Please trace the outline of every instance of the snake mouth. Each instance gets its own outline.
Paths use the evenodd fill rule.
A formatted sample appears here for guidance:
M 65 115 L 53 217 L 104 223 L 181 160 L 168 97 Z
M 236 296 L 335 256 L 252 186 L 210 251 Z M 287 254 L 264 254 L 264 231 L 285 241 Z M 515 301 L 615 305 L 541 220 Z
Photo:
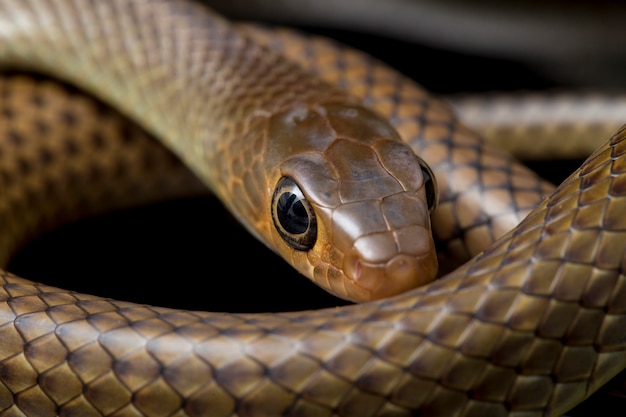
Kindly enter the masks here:
M 398 254 L 386 262 L 378 263 L 367 262 L 355 253 L 347 257 L 344 271 L 351 284 L 359 290 L 353 291 L 348 291 L 355 301 L 367 301 L 376 300 L 393 296 L 426 284 L 432 281 L 436 275 L 438 265 L 435 257 L 427 255 L 419 256 L 414 256 L 403 254 Z

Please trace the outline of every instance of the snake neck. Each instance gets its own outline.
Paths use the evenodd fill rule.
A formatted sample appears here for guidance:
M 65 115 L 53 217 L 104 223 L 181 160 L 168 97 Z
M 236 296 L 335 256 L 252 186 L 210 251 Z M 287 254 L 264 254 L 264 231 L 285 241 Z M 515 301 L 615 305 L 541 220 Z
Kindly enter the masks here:
M 413 259 L 435 259 L 428 215 L 415 226 L 412 215 L 426 204 L 419 196 L 424 182 L 420 171 L 410 171 L 409 178 L 393 178 L 397 167 L 413 167 L 418 161 L 407 146 L 392 151 L 388 142 L 401 143 L 400 137 L 386 122 L 357 106 L 359 100 L 317 78 L 278 53 L 256 43 L 219 16 L 192 1 L 144 0 L 71 0 L 60 2 L 40 2 L 36 0 L 7 0 L 0 7 L 0 65 L 23 67 L 70 82 L 117 108 L 151 132 L 183 160 L 209 187 L 250 232 L 293 264 L 301 272 L 338 296 L 360 301 L 389 295 L 381 283 L 391 276 L 395 291 L 407 289 L 404 282 L 433 279 L 437 260 L 419 269 Z M 307 165 L 305 171 L 328 170 L 324 184 L 340 184 L 344 194 L 339 201 L 326 201 L 327 190 L 319 195 L 319 224 L 314 247 L 295 248 L 280 233 L 270 214 L 274 192 L 280 178 L 290 173 L 282 163 L 297 154 L 301 155 L 299 166 L 314 161 L 314 169 Z M 350 137 L 367 146 L 351 146 L 372 162 L 363 172 L 323 161 L 334 149 L 333 142 Z M 373 221 L 349 220 L 338 233 L 337 208 L 343 203 L 351 203 L 348 212 Z M 428 239 L 426 245 L 418 245 L 403 237 L 415 228 Z M 382 193 L 390 183 L 397 196 L 386 201 Z M 395 213 L 414 206 L 409 219 Z M 307 185 L 317 183 L 308 176 L 299 179 Z M 380 245 L 385 248 L 384 255 L 378 255 Z M 370 146 L 382 149 L 370 152 Z
M 118 108 L 164 142 L 202 177 L 217 194 L 222 194 L 217 177 L 229 171 L 224 165 L 229 153 L 246 146 L 243 142 L 252 119 L 259 115 L 271 115 L 295 103 L 310 103 L 347 99 L 344 94 L 312 77 L 293 63 L 286 61 L 277 54 L 259 46 L 235 30 L 221 17 L 193 2 L 158 0 L 116 0 L 104 2 L 93 0 L 73 0 L 61 2 L 4 1 L 0 15 L 0 66 L 25 68 L 63 79 L 91 93 Z

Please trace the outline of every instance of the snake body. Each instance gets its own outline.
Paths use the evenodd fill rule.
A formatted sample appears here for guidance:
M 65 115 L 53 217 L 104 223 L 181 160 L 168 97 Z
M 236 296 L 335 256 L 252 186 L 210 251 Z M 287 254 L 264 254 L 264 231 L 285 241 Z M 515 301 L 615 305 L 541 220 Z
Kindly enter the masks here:
M 345 88 L 377 80 L 372 90 L 351 95 L 318 81 L 237 33 L 229 24 L 198 5 L 181 1 L 4 1 L 0 2 L 0 60 L 7 66 L 22 66 L 66 79 L 112 103 L 151 130 L 212 186 L 212 191 L 243 217 L 254 218 L 245 194 L 265 187 L 244 186 L 236 178 L 266 178 L 257 165 L 275 166 L 283 149 L 274 154 L 275 161 L 253 161 L 264 153 L 249 145 L 259 141 L 223 143 L 216 138 L 235 136 L 243 128 L 227 123 L 246 113 L 249 127 L 296 104 L 300 106 L 289 120 L 306 121 L 306 115 L 328 113 L 340 125 L 343 112 L 330 105 L 316 113 L 303 112 L 301 103 L 347 103 L 367 115 L 379 134 L 396 138 L 375 114 L 359 107 L 363 103 L 391 116 L 401 137 L 429 163 L 439 180 L 440 203 L 432 218 L 434 232 L 457 259 L 475 258 L 437 281 L 393 297 L 332 309 L 283 313 L 240 314 L 176 310 L 119 301 L 58 289 L 1 271 L 0 404 L 6 415 L 49 416 L 137 416 L 141 415 L 212 416 L 409 416 L 506 416 L 559 415 L 587 397 L 626 366 L 624 343 L 625 298 L 623 269 L 624 213 L 623 160 L 626 132 L 621 129 L 556 190 L 502 153 L 484 144 L 455 120 L 448 109 L 416 86 L 383 66 L 356 66 L 353 73 L 327 72 L 326 78 L 340 77 Z M 21 242 L 52 215 L 23 210 L 26 205 L 57 186 L 44 181 L 60 169 L 41 154 L 41 143 L 21 148 L 13 144 L 22 159 L 3 159 L 2 220 L 14 228 L 3 231 L 3 257 L 7 259 Z M 227 63 L 255 81 L 225 79 L 215 63 Z M 216 181 L 237 165 L 252 168 L 252 175 L 234 176 L 226 185 Z M 66 153 L 77 158 L 76 170 L 94 166 L 97 155 Z M 259 83 L 280 83 L 284 74 L 288 81 L 257 99 Z M 343 60 L 366 60 L 358 53 L 344 51 Z M 183 29 L 163 38 L 154 35 L 174 27 Z M 418 183 L 412 190 L 421 190 L 420 173 L 408 178 Z M 502 194 L 514 204 L 494 204 Z M 250 47 L 257 55 L 244 55 L 239 47 Z M 266 226 L 247 226 L 260 236 Z M 327 46 L 314 44 L 308 57 Z M 261 111 L 239 103 L 260 104 Z M 158 48 L 143 49 L 141 40 Z M 398 96 L 385 95 L 391 85 Z M 541 196 L 550 193 L 550 197 L 537 206 Z M 140 55 L 124 55 L 125 47 Z M 73 183 L 61 175 L 57 183 Z

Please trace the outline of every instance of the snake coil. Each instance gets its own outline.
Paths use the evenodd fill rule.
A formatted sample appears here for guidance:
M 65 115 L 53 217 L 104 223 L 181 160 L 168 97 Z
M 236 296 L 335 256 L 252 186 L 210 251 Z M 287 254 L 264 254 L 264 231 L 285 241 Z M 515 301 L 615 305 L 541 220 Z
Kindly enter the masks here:
M 317 239 L 307 237 L 294 243 L 303 247 L 331 241 L 323 219 L 336 199 L 325 186 L 340 190 L 342 202 L 372 201 L 382 215 L 373 224 L 382 224 L 404 205 L 415 207 L 424 220 L 419 224 L 399 222 L 399 232 L 382 228 L 357 244 L 370 248 L 392 236 L 396 247 L 430 255 L 436 250 L 431 242 L 420 246 L 405 236 L 430 229 L 427 177 L 399 137 L 428 163 L 439 183 L 439 203 L 432 215 L 433 232 L 458 259 L 474 258 L 430 284 L 391 297 L 370 282 L 382 299 L 338 308 L 284 313 L 242 314 L 175 310 L 120 301 L 59 289 L 0 271 L 0 407 L 4 415 L 67 416 L 557 416 L 579 403 L 625 367 L 626 282 L 624 275 L 626 130 L 620 130 L 555 190 L 502 152 L 485 144 L 455 119 L 447 107 L 410 81 L 369 58 L 320 39 L 304 41 L 296 36 L 244 27 L 245 35 L 201 5 L 180 0 L 1 0 L 0 5 L 0 62 L 7 66 L 25 67 L 70 81 L 119 108 L 166 143 L 260 237 L 276 234 L 269 211 L 257 211 L 255 193 L 265 192 L 283 176 L 291 176 L 316 200 Z M 0 215 L 4 258 L 55 214 L 80 213 L 103 199 L 77 198 L 81 173 L 95 167 L 106 170 L 99 151 L 90 156 L 78 138 L 66 143 L 63 164 L 53 157 L 55 143 L 29 141 L 15 135 L 2 146 Z M 321 284 L 342 291 L 333 262 L 350 258 L 353 268 L 378 272 L 373 256 L 355 261 L 348 249 L 317 253 L 292 250 L 268 239 L 301 272 L 324 279 Z M 357 152 L 370 165 L 353 167 L 362 179 L 382 178 L 374 161 L 402 179 L 388 182 L 400 190 L 381 201 L 368 195 L 376 186 L 352 188 L 334 174 L 344 171 L 346 150 Z M 299 125 L 326 144 L 322 152 L 305 149 L 306 159 L 282 159 L 292 151 L 285 146 L 264 147 L 266 136 L 253 129 L 304 135 L 292 125 Z M 289 219 L 282 233 L 299 235 L 313 229 L 309 209 L 287 197 L 271 205 L 271 194 L 261 200 Z M 310 71 L 325 74 L 323 83 L 278 54 L 255 45 L 265 40 L 295 60 L 308 55 Z M 413 276 L 406 256 L 390 262 L 399 277 Z M 344 139 L 343 133 L 356 131 L 368 138 L 367 146 Z M 61 203 L 33 204 L 56 193 L 69 197 Z M 351 236 L 348 229 L 332 235 L 340 248 Z M 337 208 L 331 218 L 352 218 L 353 210 Z M 356 115 L 365 117 L 368 130 L 353 124 Z M 237 140 L 243 113 L 245 141 Z M 396 130 L 390 129 L 380 114 L 390 116 Z M 318 157 L 322 153 L 336 158 L 331 165 Z M 353 96 L 325 82 L 336 81 Z M 268 175 L 264 167 L 282 166 Z M 430 273 L 436 266 L 431 262 L 423 270 Z

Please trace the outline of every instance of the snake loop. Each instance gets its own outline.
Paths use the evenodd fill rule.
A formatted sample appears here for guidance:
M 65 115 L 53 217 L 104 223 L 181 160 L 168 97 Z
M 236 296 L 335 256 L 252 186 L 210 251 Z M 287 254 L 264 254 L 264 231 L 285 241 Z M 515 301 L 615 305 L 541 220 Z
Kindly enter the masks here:
M 8 415 L 45 416 L 522 416 L 558 416 L 584 399 L 626 366 L 624 327 L 626 307 L 624 256 L 626 193 L 623 185 L 626 129 L 621 129 L 555 190 L 504 153 L 490 147 L 454 119 L 447 107 L 401 76 L 359 54 L 316 40 L 306 43 L 310 57 L 321 50 L 318 70 L 339 50 L 344 66 L 331 65 L 324 83 L 280 55 L 257 45 L 269 32 L 248 28 L 245 35 L 201 5 L 183 0 L 0 0 L 0 63 L 25 67 L 65 79 L 117 106 L 168 145 L 254 233 L 319 284 L 352 299 L 378 299 L 338 308 L 280 313 L 242 314 L 179 310 L 135 304 L 51 287 L 0 270 L 0 408 Z M 102 163 L 103 140 L 90 140 L 97 152 L 89 156 L 74 139 L 64 142 L 62 165 L 52 156 L 59 141 L 44 144 L 21 137 L 18 125 L 2 148 L 0 213 L 5 259 L 26 236 L 56 213 L 80 211 L 81 207 L 34 204 L 58 193 L 79 200 L 79 175 Z M 433 189 L 414 150 L 428 163 L 438 181 L 439 200 L 432 216 L 433 231 L 459 259 L 477 255 L 459 268 L 429 284 L 404 292 L 407 278 L 412 288 L 422 275 L 435 275 L 434 242 L 415 238 L 430 233 Z M 287 54 L 304 44 L 277 34 L 268 39 Z M 405 283 L 389 291 L 377 280 L 380 276 Z M 298 236 L 311 230 L 315 212 L 316 238 Z M 391 85 L 398 89 L 391 99 L 383 91 Z M 331 86 L 333 76 L 350 92 Z M 348 163 L 347 155 L 358 155 L 359 165 Z M 271 209 L 283 227 L 275 230 Z M 276 183 L 282 191 L 271 203 Z M 365 65 L 345 66 L 350 59 Z M 390 114 L 394 127 L 381 115 Z M 293 250 L 294 243 L 310 250 Z

